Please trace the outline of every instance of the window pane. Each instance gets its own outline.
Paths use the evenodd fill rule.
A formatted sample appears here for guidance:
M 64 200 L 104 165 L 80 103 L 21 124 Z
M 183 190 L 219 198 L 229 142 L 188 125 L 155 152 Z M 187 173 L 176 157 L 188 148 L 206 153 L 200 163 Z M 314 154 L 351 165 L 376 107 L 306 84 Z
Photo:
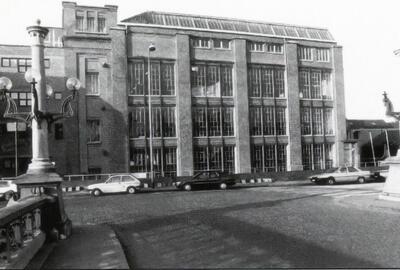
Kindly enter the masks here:
M 209 169 L 212 170 L 221 170 L 222 168 L 222 152 L 221 154 L 222 148 L 219 146 L 210 146 L 209 149 Z
M 250 96 L 253 97 L 261 97 L 262 87 L 261 89 L 262 84 L 262 80 L 261 73 L 262 71 L 260 67 L 250 67 L 249 73 L 250 81 L 249 85 L 250 87 Z
M 87 15 L 87 31 L 90 32 L 95 32 L 95 12 L 88 12 Z
M 277 128 L 276 134 L 279 135 L 286 135 L 286 108 L 284 107 L 276 107 L 276 130 Z
M 301 70 L 299 73 L 299 79 L 300 97 L 303 98 L 309 98 L 311 97 L 310 92 L 310 75 L 309 71 L 305 70 Z
M 301 110 L 301 131 L 302 135 L 310 135 L 311 133 L 311 108 L 307 107 L 302 107 Z
M 175 91 L 174 64 L 170 63 L 164 63 L 161 65 L 162 71 L 162 95 L 175 95 Z
M 232 66 L 221 66 L 221 71 L 222 89 L 222 96 L 233 96 L 233 91 L 232 72 Z
M 233 146 L 225 146 L 223 149 L 223 155 L 224 159 L 223 164 L 223 170 L 226 172 L 231 173 L 235 173 L 235 147 Z
M 261 117 L 262 112 L 262 108 L 260 107 L 250 107 L 250 134 L 254 136 L 255 135 L 262 135 L 262 115 Z
M 153 137 L 161 137 L 161 130 L 162 126 L 161 123 L 161 108 L 159 107 L 152 107 L 152 121 L 151 125 L 152 129 L 152 133 Z M 150 123 L 149 124 L 150 126 Z
M 143 62 L 130 62 L 129 65 L 130 86 L 130 87 L 129 91 L 130 95 L 143 95 L 144 93 L 144 66 Z
M 196 172 L 201 171 L 207 170 L 208 169 L 208 165 L 207 148 L 205 147 L 194 147 L 193 153 L 194 165 L 194 169 Z
M 313 134 L 316 135 L 322 135 L 323 133 L 323 128 L 322 108 L 313 108 L 312 111 L 312 120 Z
M 131 113 L 130 114 L 130 119 L 129 123 L 130 123 L 129 129 L 130 133 L 130 138 L 137 138 L 145 136 L 146 115 L 146 111 L 148 111 L 143 107 L 135 107 L 137 108 L 133 108 Z
M 106 21 L 105 14 L 103 14 L 99 13 L 98 16 L 98 32 L 105 33 L 106 31 Z
M 162 108 L 163 132 L 163 136 L 166 137 L 174 137 L 176 136 L 175 117 L 175 107 L 165 107 L 163 108 Z
M 130 164 L 130 168 L 131 172 L 146 172 L 146 153 L 145 149 L 141 149 L 133 148 L 132 150 L 131 148 Z
M 264 171 L 271 172 L 276 171 L 275 167 L 275 145 L 264 145 Z
M 285 92 L 284 75 L 284 70 L 282 69 L 276 69 L 274 70 L 275 80 L 275 97 L 285 97 Z
M 221 132 L 220 113 L 220 108 L 208 108 L 207 112 L 208 116 L 208 136 L 221 136 Z
M 320 99 L 321 97 L 321 72 L 319 71 L 312 71 L 311 76 L 311 98 L 316 99 Z
M 194 108 L 192 109 L 193 119 L 193 136 L 198 137 L 207 136 L 206 117 L 206 109 L 204 108 Z
M 212 65 L 214 66 L 207 66 L 207 88 L 206 93 L 207 97 L 219 97 L 220 95 L 220 83 L 219 72 L 219 68 L 220 67 Z
M 233 108 L 231 107 L 224 107 L 223 109 L 222 107 L 223 117 L 223 136 L 234 136 L 234 123 L 233 112 Z
M 273 70 L 274 69 L 268 68 L 266 69 L 264 69 L 262 73 L 263 75 L 263 81 L 264 87 L 263 87 L 265 91 L 264 90 L 263 96 L 268 97 L 273 97 L 274 95 Z
M 310 144 L 303 144 L 302 147 L 302 156 L 303 170 L 312 170 L 312 145 Z
M 87 94 L 99 94 L 99 83 L 98 72 L 87 72 L 86 75 L 86 84 Z
M 88 120 L 87 123 L 87 141 L 90 142 L 100 142 L 100 121 L 98 120 Z
M 84 13 L 81 11 L 77 11 L 76 14 L 76 22 L 75 29 L 78 31 L 84 31 Z
M 266 107 L 264 107 L 263 124 L 263 134 L 266 135 L 274 135 L 274 128 L 274 107 L 268 106 Z
M 252 147 L 252 170 L 255 172 L 262 172 L 263 170 L 263 151 L 262 146 L 254 145 Z
M 191 72 L 192 78 L 192 95 L 195 96 L 202 97 L 200 96 L 205 96 L 206 80 L 206 66 L 204 65 L 197 65 L 193 68 L 197 69 L 197 71 L 195 70 Z
M 151 63 L 151 85 L 150 83 L 151 89 L 151 95 L 160 95 L 160 63 Z

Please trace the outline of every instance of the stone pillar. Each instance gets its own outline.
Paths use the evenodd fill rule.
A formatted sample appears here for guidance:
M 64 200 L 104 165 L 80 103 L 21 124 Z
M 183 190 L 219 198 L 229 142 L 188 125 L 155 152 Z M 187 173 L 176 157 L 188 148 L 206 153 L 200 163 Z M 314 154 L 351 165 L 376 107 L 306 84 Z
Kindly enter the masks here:
M 234 101 L 235 119 L 236 153 L 236 173 L 247 173 L 251 172 L 250 138 L 249 121 L 249 106 L 247 72 L 247 59 L 246 40 L 236 39 L 234 42 L 234 59 L 235 63 L 234 68 Z
M 48 32 L 48 29 L 40 26 L 40 21 L 38 20 L 38 25 L 28 27 L 27 29 L 31 39 L 32 66 L 31 69 L 33 77 L 37 80 L 36 86 L 37 98 L 37 109 L 44 113 L 47 111 L 46 104 L 46 83 L 44 65 L 44 40 Z M 50 162 L 49 158 L 48 135 L 47 121 L 34 119 L 32 121 L 32 161 L 29 165 L 28 169 L 28 173 L 38 173 L 49 170 L 54 169 L 54 165 Z M 34 112 L 35 106 L 33 103 L 32 108 L 32 113 Z
M 190 78 L 191 70 L 190 56 L 189 35 L 183 35 L 177 34 L 176 39 L 177 71 L 176 109 L 177 111 L 177 135 L 178 139 L 177 156 L 177 176 L 193 175 L 193 156 L 192 113 L 191 90 Z
M 297 43 L 285 43 L 286 65 L 287 89 L 288 113 L 288 117 L 287 121 L 288 125 L 288 170 L 293 171 L 302 170 L 302 154 L 301 135 L 300 112 L 299 87 L 298 70 Z

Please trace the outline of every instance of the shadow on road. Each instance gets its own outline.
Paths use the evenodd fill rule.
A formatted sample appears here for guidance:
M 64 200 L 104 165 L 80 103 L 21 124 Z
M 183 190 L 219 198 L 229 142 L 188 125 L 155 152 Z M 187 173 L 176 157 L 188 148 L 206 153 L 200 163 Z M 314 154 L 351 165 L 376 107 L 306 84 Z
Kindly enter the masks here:
M 320 195 L 316 194 L 296 198 L 259 202 L 212 209 L 196 210 L 164 217 L 151 218 L 133 223 L 113 226 L 125 250 L 130 267 L 137 268 L 316 268 L 381 268 L 378 264 L 330 249 L 302 239 L 286 235 L 271 226 L 265 227 L 248 223 L 226 215 L 231 212 L 236 211 L 274 207 L 283 203 L 313 197 Z

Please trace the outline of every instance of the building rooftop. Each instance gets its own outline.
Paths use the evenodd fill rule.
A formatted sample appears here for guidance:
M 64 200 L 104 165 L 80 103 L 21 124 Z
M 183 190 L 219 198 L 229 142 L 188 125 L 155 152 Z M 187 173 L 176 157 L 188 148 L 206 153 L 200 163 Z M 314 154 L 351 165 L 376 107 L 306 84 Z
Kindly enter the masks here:
M 240 19 L 235 19 L 215 17 L 162 12 L 148 11 L 143 13 L 130 17 L 121 21 L 123 23 L 155 25 L 166 27 L 177 28 L 199 29 L 213 31 L 222 31 L 246 33 L 247 34 L 264 35 L 284 38 L 303 39 L 334 42 L 334 40 L 328 29 L 283 24 L 262 22 L 260 21 L 252 21 Z

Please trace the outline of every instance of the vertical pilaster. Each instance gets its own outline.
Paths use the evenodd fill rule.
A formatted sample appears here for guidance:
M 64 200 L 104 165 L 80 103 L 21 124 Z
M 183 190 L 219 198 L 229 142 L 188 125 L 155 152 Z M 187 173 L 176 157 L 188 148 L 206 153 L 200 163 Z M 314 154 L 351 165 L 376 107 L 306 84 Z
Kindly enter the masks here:
M 234 42 L 234 59 L 235 63 L 234 68 L 234 87 L 235 119 L 236 151 L 236 173 L 246 173 L 251 172 L 250 138 L 249 125 L 249 108 L 247 68 L 247 61 L 246 40 L 236 39 Z
M 336 161 L 337 163 L 333 165 L 339 166 L 344 164 L 344 146 L 343 142 L 346 138 L 346 129 L 345 106 L 344 83 L 343 67 L 343 63 L 342 46 L 335 46 L 333 49 L 333 62 L 334 66 L 333 87 L 334 92 L 335 116 L 336 120 L 335 122 L 336 126 L 335 130 L 337 131 L 335 138 L 336 154 Z
M 288 170 L 291 171 L 302 170 L 301 126 L 300 119 L 300 110 L 299 89 L 298 68 L 297 45 L 296 43 L 285 43 L 286 65 L 287 90 L 288 112 L 288 120 L 287 118 L 288 126 Z
M 111 159 L 113 163 L 111 167 L 116 171 L 126 172 L 129 171 L 129 133 L 128 112 L 127 65 L 126 40 L 125 28 L 115 28 L 110 30 L 111 39 L 112 57 L 111 63 L 112 69 L 111 79 L 112 97 L 112 102 L 114 110 L 113 125 L 114 129 L 110 140 L 111 140 L 110 144 L 114 149 L 110 149 Z
M 177 129 L 178 144 L 177 155 L 177 171 L 178 176 L 189 175 L 193 175 L 193 157 L 192 124 L 192 106 L 191 93 L 190 76 L 191 72 L 190 55 L 189 36 L 185 35 L 176 35 L 176 52 L 177 58 L 176 69 L 177 87 L 176 91 Z

